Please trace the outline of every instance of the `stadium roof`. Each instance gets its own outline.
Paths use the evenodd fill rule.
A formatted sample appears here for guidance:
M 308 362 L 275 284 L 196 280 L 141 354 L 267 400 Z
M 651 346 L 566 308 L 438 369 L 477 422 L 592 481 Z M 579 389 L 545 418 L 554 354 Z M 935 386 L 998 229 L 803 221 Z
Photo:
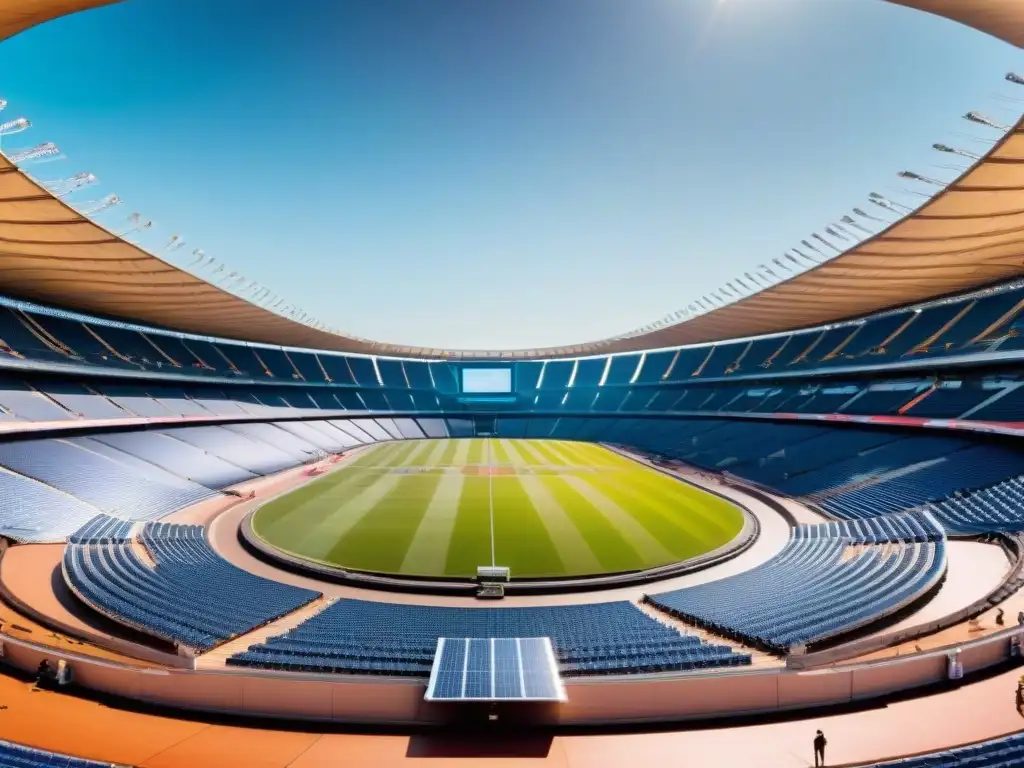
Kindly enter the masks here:
M 679 324 L 629 337 L 568 346 L 503 352 L 453 351 L 372 342 L 315 329 L 251 303 L 171 265 L 112 234 L 51 195 L 3 157 L 0 166 L 0 290 L 11 297 L 193 333 L 266 343 L 362 353 L 419 357 L 551 357 L 631 351 L 786 331 L 852 318 L 1024 275 L 1024 119 L 1020 120 L 992 151 L 921 209 L 831 261 L 727 306 Z M 887 0 L 959 21 L 1024 48 L 1024 2 L 1017 0 Z M 21 0 L 0 5 L 0 39 L 59 15 L 112 3 L 119 0 Z

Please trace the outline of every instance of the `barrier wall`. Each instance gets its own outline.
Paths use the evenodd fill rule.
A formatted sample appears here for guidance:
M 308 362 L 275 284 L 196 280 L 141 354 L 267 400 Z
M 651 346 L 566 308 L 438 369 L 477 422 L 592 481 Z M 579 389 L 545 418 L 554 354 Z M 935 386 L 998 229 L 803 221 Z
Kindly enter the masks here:
M 42 659 L 68 661 L 75 683 L 98 692 L 175 708 L 253 716 L 371 724 L 437 724 L 451 711 L 443 704 L 424 703 L 425 684 L 405 679 L 224 670 L 145 669 L 60 651 L 6 635 L 3 639 L 3 656 L 8 664 L 33 673 Z M 798 710 L 862 701 L 937 683 L 947 679 L 947 648 L 900 658 L 821 670 L 799 671 L 778 668 L 730 672 L 566 680 L 567 702 L 552 710 L 548 718 L 551 725 L 596 725 L 688 720 Z M 962 646 L 960 658 L 967 683 L 972 674 L 1010 659 L 1012 635 L 1024 636 L 1024 628 L 1016 627 Z

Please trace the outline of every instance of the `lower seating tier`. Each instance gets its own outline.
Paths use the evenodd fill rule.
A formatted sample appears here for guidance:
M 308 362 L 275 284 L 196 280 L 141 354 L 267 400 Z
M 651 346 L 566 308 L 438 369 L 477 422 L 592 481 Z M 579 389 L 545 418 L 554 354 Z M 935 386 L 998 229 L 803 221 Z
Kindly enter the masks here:
M 1024 764 L 1024 734 L 1014 734 L 1009 736 L 964 747 L 883 763 L 876 764 L 871 768 L 969 768 L 1016 768 Z
M 755 569 L 707 584 L 648 596 L 647 600 L 656 608 L 715 632 L 779 654 L 788 653 L 794 646 L 818 644 L 876 622 L 926 593 L 946 572 L 945 542 L 872 545 L 862 545 L 840 538 L 792 538 L 779 555 Z
M 155 568 L 145 562 L 135 550 L 131 541 L 121 540 L 98 544 L 68 544 L 64 551 L 63 572 L 68 586 L 94 608 L 131 627 L 195 651 L 204 651 L 293 611 L 319 597 L 321 593 L 268 580 L 238 568 L 219 557 L 206 542 L 203 527 L 152 522 L 143 529 L 141 540 L 156 563 Z M 91 534 L 84 530 L 76 538 L 91 539 Z M 90 521 L 87 527 L 96 528 L 101 523 Z
M 282 670 L 331 673 L 396 675 L 426 677 L 430 672 L 438 639 L 442 637 L 550 637 L 564 675 L 630 674 L 747 665 L 751 655 L 734 653 L 728 646 L 710 644 L 656 621 L 628 601 L 534 608 L 454 608 L 396 604 L 344 599 L 281 636 L 274 637 L 228 659 L 228 665 Z

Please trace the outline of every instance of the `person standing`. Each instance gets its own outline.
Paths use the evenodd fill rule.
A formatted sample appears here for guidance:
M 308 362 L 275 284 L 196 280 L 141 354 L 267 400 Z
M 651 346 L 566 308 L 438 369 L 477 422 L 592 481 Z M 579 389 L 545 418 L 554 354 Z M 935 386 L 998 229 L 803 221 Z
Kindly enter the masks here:
M 813 743 L 815 758 L 815 768 L 824 768 L 825 764 L 825 748 L 827 744 L 827 741 L 822 731 L 818 729 Z

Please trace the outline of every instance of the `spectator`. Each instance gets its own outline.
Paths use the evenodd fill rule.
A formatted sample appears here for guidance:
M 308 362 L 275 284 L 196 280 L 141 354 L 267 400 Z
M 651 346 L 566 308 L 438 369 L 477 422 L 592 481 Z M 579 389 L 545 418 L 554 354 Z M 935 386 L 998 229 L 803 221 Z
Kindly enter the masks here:
M 813 743 L 815 756 L 815 764 L 816 768 L 824 768 L 825 764 L 825 748 L 827 744 L 827 741 L 822 731 L 818 730 Z

